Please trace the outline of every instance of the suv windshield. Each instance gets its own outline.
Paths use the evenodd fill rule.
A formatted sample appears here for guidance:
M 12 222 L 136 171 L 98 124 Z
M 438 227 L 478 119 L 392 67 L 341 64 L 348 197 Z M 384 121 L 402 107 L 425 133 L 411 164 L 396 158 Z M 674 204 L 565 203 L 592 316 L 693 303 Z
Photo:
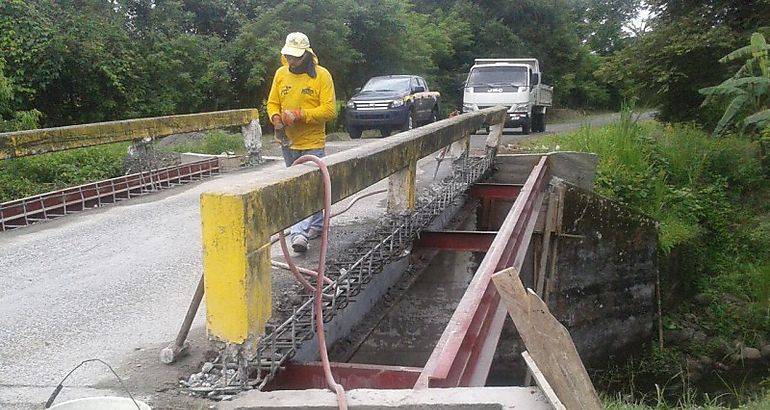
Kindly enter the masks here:
M 467 83 L 468 86 L 479 85 L 505 85 L 526 86 L 527 82 L 527 68 L 523 67 L 516 67 L 497 66 L 493 67 L 477 67 L 470 72 Z
M 362 89 L 361 92 L 386 91 L 410 92 L 410 78 L 376 77 L 371 79 L 370 79 Z

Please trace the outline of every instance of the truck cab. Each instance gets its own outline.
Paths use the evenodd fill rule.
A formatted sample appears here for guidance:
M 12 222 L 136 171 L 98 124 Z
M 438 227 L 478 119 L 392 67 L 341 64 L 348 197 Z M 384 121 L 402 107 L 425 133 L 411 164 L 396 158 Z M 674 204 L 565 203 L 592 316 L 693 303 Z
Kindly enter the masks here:
M 440 94 L 434 91 L 430 91 L 426 82 L 422 77 L 413 75 L 391 75 L 374 77 L 368 80 L 364 86 L 354 94 L 352 98 L 346 103 L 346 124 L 349 135 L 354 139 L 360 138 L 364 129 L 378 129 L 383 137 L 389 136 L 394 130 L 408 130 L 419 125 L 436 121 L 438 116 Z
M 510 127 L 521 127 L 524 134 L 528 134 L 530 131 L 541 132 L 545 131 L 545 117 L 547 107 L 552 106 L 552 87 L 541 84 L 541 75 L 538 60 L 530 58 L 512 59 L 476 59 L 464 84 L 463 99 L 463 112 L 470 112 L 499 105 L 508 106 L 508 111 L 505 126 Z

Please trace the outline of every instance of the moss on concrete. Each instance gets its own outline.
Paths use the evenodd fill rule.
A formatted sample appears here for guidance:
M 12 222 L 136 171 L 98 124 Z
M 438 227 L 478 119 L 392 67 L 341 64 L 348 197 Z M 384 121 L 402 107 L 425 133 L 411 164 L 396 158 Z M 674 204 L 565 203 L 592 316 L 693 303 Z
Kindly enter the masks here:
M 140 140 L 147 137 L 162 137 L 172 134 L 238 126 L 259 118 L 257 109 L 237 110 L 146 118 L 78 125 L 5 133 L 0 133 L 0 160 L 45 153 L 118 142 Z

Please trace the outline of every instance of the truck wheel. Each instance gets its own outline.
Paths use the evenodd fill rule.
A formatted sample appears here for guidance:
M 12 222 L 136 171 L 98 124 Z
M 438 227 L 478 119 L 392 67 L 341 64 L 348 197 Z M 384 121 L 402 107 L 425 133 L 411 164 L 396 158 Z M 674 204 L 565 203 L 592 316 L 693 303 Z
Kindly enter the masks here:
M 415 125 L 414 110 L 410 108 L 409 114 L 408 112 L 407 118 L 402 128 L 404 132 L 413 129 Z
M 362 134 L 362 129 L 354 127 L 348 127 L 348 132 L 350 136 L 351 139 L 360 139 Z
M 522 133 L 526 135 L 530 134 L 530 131 L 531 127 L 529 123 L 525 123 L 527 124 L 522 125 Z
M 537 114 L 533 114 L 532 120 L 532 124 L 531 128 L 533 132 L 545 132 L 545 114 L 543 113 L 539 113 Z
M 379 129 L 380 133 L 383 138 L 390 136 L 392 132 L 392 129 L 388 127 L 384 127 Z

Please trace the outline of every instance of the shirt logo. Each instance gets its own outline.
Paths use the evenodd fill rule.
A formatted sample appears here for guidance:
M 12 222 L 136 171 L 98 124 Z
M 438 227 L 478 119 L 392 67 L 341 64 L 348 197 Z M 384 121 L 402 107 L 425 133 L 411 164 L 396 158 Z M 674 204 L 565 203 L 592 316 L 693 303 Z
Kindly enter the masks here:
M 288 85 L 284 85 L 286 86 L 283 86 L 280 92 L 280 93 L 282 96 L 286 96 L 288 94 L 292 87 Z
M 315 94 L 315 92 L 313 89 L 309 88 L 304 88 L 301 92 L 301 94 L 305 95 L 309 95 L 311 96 Z

